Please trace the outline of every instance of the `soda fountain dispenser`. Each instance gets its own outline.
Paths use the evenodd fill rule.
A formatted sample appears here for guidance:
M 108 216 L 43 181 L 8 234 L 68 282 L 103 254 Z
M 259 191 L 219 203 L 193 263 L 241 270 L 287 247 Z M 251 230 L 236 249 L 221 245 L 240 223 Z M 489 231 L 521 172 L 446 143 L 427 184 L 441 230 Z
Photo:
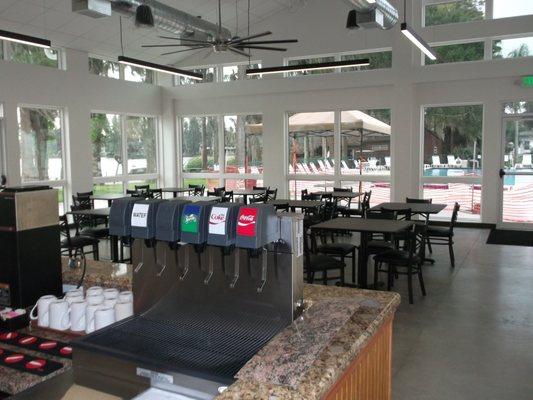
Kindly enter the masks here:
M 222 204 L 213 205 L 211 209 L 209 218 L 207 244 L 214 247 L 210 250 L 209 270 L 208 274 L 204 281 L 205 284 L 208 284 L 213 274 L 214 266 L 216 255 L 214 251 L 216 247 L 220 247 L 222 269 L 225 275 L 229 272 L 226 267 L 226 257 L 232 254 L 235 248 L 236 236 L 236 222 L 240 205 L 235 203 L 220 203 Z M 231 277 L 230 287 L 234 288 L 239 276 L 239 257 L 233 257 L 233 269 Z
M 110 210 L 109 223 L 109 233 L 112 241 L 116 243 L 119 239 L 124 244 L 131 244 L 131 218 L 133 207 L 136 202 L 142 200 L 139 198 L 129 197 L 113 200 Z M 117 260 L 119 255 L 113 254 L 111 259 Z M 117 246 L 112 245 L 110 249 L 115 249 Z

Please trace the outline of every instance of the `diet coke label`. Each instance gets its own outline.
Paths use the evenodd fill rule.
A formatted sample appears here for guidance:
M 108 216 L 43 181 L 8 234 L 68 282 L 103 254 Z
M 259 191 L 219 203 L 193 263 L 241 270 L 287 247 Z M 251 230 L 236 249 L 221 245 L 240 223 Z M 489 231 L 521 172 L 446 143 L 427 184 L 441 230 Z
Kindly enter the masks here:
M 240 209 L 237 225 L 237 235 L 243 236 L 254 237 L 256 236 L 256 228 L 258 209 L 253 208 L 244 207 Z
M 222 207 L 212 207 L 210 216 L 209 221 L 209 234 L 226 235 L 226 222 L 227 218 L 228 208 Z

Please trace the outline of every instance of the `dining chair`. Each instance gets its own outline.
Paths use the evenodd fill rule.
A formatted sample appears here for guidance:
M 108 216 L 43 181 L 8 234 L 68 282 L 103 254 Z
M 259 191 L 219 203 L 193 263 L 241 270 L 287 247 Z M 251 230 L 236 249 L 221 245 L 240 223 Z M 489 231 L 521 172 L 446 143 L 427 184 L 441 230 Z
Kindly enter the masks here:
M 320 254 L 317 252 L 316 239 L 315 234 L 309 229 L 304 229 L 304 271 L 306 274 L 308 283 L 313 283 L 315 280 L 315 275 L 317 272 L 322 273 L 322 282 L 326 286 L 329 280 L 339 280 L 342 286 L 345 282 L 345 272 L 346 264 L 336 258 L 324 254 Z M 339 276 L 328 276 L 328 271 L 334 271 L 339 270 Z
M 346 211 L 346 216 L 356 216 L 364 218 L 367 212 L 370 208 L 370 201 L 372 193 L 371 189 L 370 191 L 364 193 L 363 198 L 363 199 L 357 208 L 351 208 L 347 210 Z
M 430 253 L 432 253 L 432 245 L 446 245 L 448 246 L 451 265 L 453 269 L 455 266 L 455 258 L 453 245 L 454 243 L 453 239 L 454 237 L 454 228 L 456 224 L 458 216 L 458 213 L 460 209 L 460 205 L 456 202 L 454 206 L 449 226 L 447 227 L 429 226 L 427 230 L 427 235 L 428 245 Z
M 87 254 L 92 254 L 94 259 L 95 260 L 99 260 L 99 250 L 98 248 L 99 240 L 93 237 L 85 236 L 79 234 L 79 228 L 75 219 L 73 224 L 69 223 L 67 214 L 66 214 L 59 217 L 60 233 L 61 240 L 60 245 L 63 254 L 67 253 L 70 258 L 75 257 L 79 254 L 84 257 Z M 74 236 L 71 235 L 71 230 L 74 225 L 75 232 L 76 232 Z M 86 252 L 85 247 L 92 247 L 92 251 Z

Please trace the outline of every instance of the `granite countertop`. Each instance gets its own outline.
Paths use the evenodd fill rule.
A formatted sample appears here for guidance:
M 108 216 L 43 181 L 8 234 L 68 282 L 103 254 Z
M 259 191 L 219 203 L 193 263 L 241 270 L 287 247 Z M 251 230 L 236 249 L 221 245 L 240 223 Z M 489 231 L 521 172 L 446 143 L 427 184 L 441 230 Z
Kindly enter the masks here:
M 306 308 L 303 317 L 281 332 L 251 359 L 236 376 L 237 380 L 222 394 L 216 397 L 217 400 L 258 399 L 310 400 L 322 398 L 335 383 L 383 324 L 392 317 L 400 302 L 400 296 L 396 293 L 307 284 L 303 286 Z M 86 288 L 95 285 L 119 288 L 123 290 L 131 290 L 132 265 L 89 261 L 84 286 Z M 67 265 L 68 260 L 64 260 L 63 277 L 65 283 L 77 283 L 81 274 L 81 269 L 69 269 Z M 317 318 L 323 315 L 327 317 Z
M 305 285 L 304 298 L 311 303 L 308 312 L 321 303 L 339 299 L 358 303 L 341 327 L 334 327 L 334 333 L 315 357 L 293 351 L 290 346 L 298 345 L 305 347 L 313 338 L 303 335 L 298 335 L 298 322 L 292 325 L 278 335 L 249 362 L 237 375 L 238 380 L 222 394 L 216 397 L 217 400 L 268 399 L 301 400 L 321 399 L 341 376 L 350 364 L 367 344 L 383 323 L 391 317 L 400 303 L 400 296 L 395 293 L 344 288 L 318 285 Z M 336 312 L 331 312 L 326 320 L 333 324 L 341 322 L 339 315 L 347 311 L 340 307 Z M 304 370 L 294 369 L 300 363 L 309 367 Z M 282 385 L 272 382 L 282 382 L 287 383 Z
M 20 347 L 9 345 L 2 342 L 1 347 L 8 350 L 62 363 L 62 368 L 48 375 L 43 377 L 6 367 L 0 366 L 0 391 L 14 395 L 32 387 L 67 371 L 72 368 L 72 360 L 26 349 L 21 350 Z M 20 332 L 45 338 L 52 340 L 62 341 L 67 343 L 71 341 L 71 336 L 61 334 L 38 328 L 24 328 Z
M 87 260 L 87 269 L 83 284 L 84 288 L 86 289 L 92 286 L 97 286 L 117 288 L 122 291 L 127 290 L 131 290 L 132 272 L 132 265 L 124 263 L 112 263 L 108 261 L 101 261 Z M 63 284 L 78 285 L 80 279 L 84 270 L 81 267 L 71 268 L 68 265 L 68 257 L 62 257 L 62 268 Z

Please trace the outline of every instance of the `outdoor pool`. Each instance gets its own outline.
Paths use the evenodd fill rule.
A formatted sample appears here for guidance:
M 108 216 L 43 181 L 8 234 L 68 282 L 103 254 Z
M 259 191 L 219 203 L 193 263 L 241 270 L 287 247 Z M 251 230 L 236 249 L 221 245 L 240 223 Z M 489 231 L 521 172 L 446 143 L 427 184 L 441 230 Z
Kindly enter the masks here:
M 424 170 L 424 177 L 455 177 L 468 176 L 473 177 L 482 175 L 482 171 L 480 169 L 462 168 L 429 168 Z M 504 185 L 509 186 L 519 185 L 533 183 L 533 176 L 518 176 L 508 175 L 504 177 Z M 526 172 L 533 172 L 533 169 L 523 169 L 519 171 Z

